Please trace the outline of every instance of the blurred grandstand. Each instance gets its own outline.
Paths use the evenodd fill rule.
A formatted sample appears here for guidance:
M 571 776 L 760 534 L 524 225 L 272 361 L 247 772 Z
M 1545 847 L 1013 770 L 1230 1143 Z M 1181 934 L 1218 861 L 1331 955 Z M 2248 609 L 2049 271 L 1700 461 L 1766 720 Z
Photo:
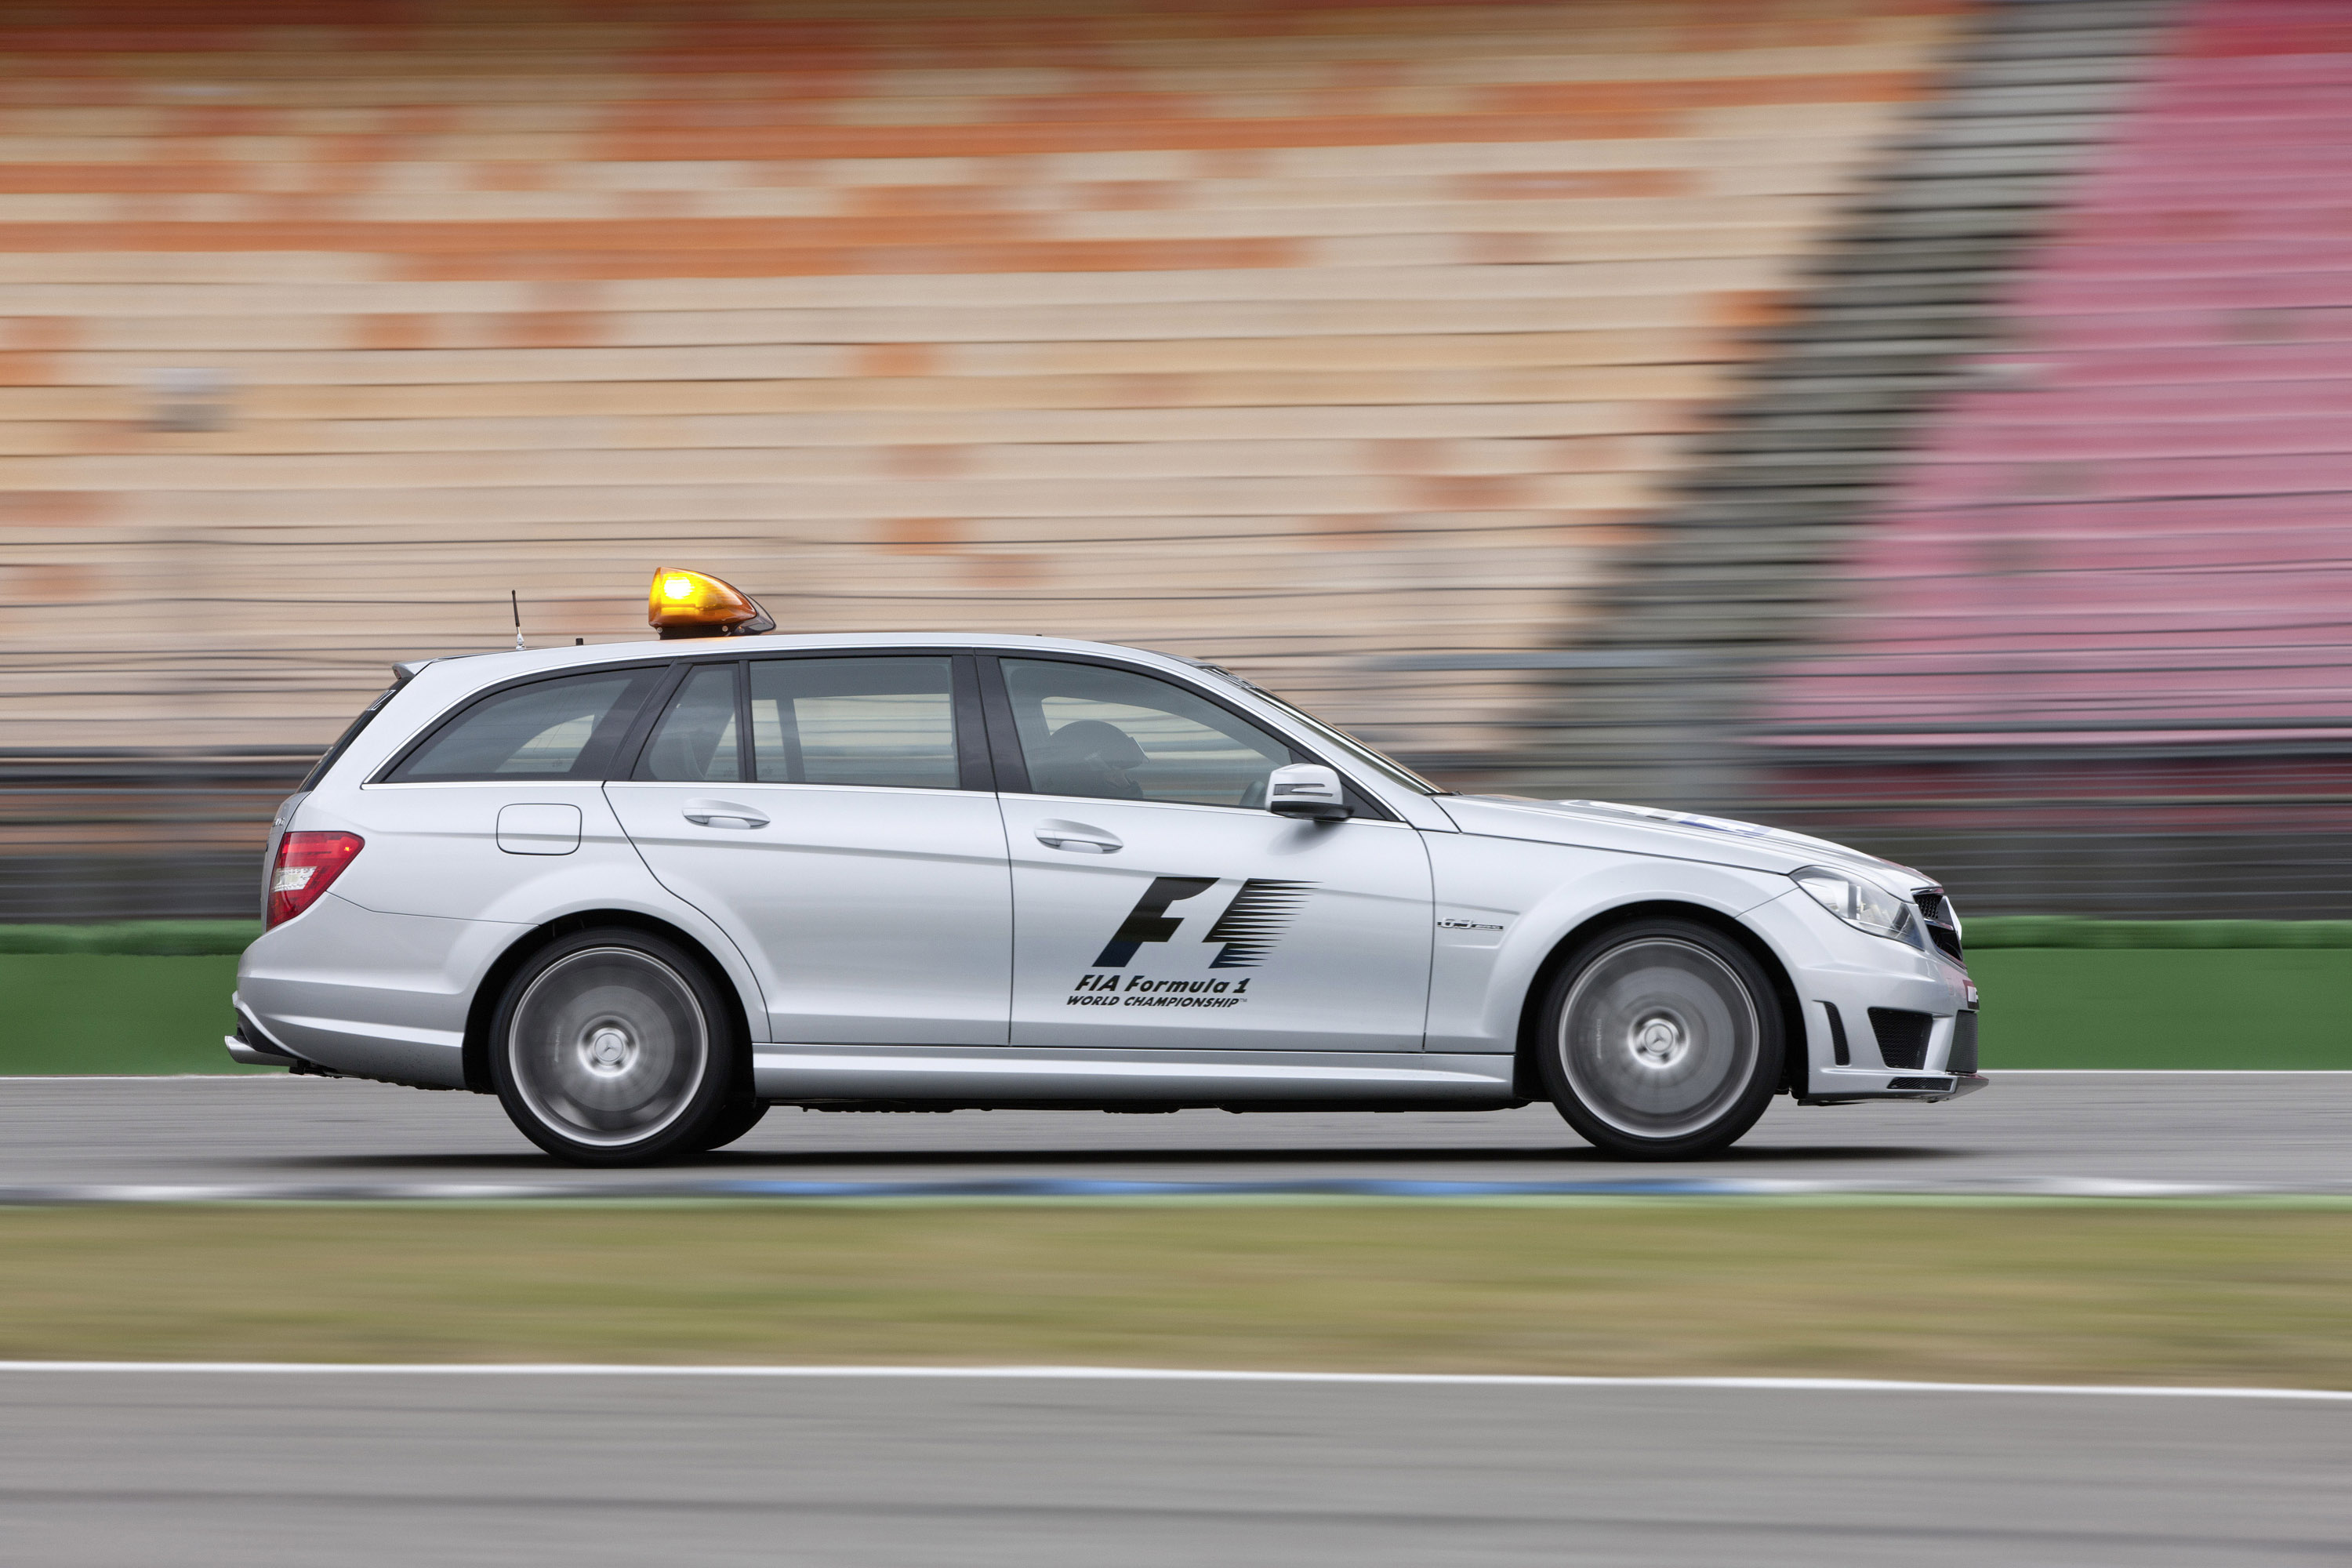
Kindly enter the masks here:
M 664 562 L 717 570 L 760 595 L 789 629 L 1031 628 L 1216 656 L 1463 784 L 1757 812 L 1906 855 L 1948 877 L 1965 908 L 2139 913 L 2350 913 L 2336 492 L 2352 487 L 2352 441 L 2328 424 L 2352 361 L 2352 245 L 2327 192 L 2352 129 L 2352 29 L 2333 0 L 1553 0 L 1419 5 L 1354 0 L 679 0 L 678 4 L 54 3 L 0 19 L 0 920 L 246 912 L 266 807 L 398 659 L 506 644 L 509 587 L 535 639 L 635 636 L 645 573 Z
M 1987 908 L 2134 915 L 2339 916 L 2352 910 L 2352 452 L 2341 410 L 2352 384 L 2352 243 L 2337 190 L 2352 129 L 2352 9 L 2323 0 L 2203 0 L 2182 6 L 2034 6 L 1991 14 L 1972 51 L 1882 174 L 1794 327 L 1696 465 L 1673 550 L 1640 581 L 1611 648 L 1639 673 L 1586 686 L 1574 710 L 1612 787 L 1700 795 L 1929 865 Z

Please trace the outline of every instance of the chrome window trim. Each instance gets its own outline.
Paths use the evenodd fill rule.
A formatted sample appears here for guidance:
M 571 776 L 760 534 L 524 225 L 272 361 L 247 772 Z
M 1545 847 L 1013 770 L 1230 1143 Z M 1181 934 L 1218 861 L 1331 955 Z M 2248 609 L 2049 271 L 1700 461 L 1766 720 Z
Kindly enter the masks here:
M 1122 807 L 1143 806 L 1172 810 L 1229 814 L 1255 818 L 1271 815 L 1265 808 L 1219 805 L 1207 803 L 1082 795 L 1046 795 L 1032 791 L 1000 791 L 1000 799 L 1063 803 L 1076 802 L 1098 802 Z M 1412 829 L 1410 825 L 1395 818 L 1361 815 L 1345 819 L 1348 824 Z

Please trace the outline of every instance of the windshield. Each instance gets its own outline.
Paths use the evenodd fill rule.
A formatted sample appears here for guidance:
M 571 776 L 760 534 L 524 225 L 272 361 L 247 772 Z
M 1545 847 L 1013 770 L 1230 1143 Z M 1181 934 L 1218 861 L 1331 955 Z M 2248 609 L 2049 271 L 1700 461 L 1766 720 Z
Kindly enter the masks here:
M 1218 676 L 1273 705 L 1350 759 L 1370 767 L 1392 783 L 1426 796 L 1456 793 L 1437 785 L 1364 743 L 1312 716 L 1289 701 L 1223 668 L 1199 661 L 1190 661 L 1205 672 Z

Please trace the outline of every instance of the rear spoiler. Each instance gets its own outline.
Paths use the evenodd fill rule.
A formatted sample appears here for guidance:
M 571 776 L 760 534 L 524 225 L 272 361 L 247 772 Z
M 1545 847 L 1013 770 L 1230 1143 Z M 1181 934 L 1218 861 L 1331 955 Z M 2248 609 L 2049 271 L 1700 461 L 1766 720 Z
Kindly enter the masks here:
M 433 656 L 415 660 L 396 662 L 392 666 L 394 677 L 392 689 L 398 690 L 427 668 L 435 664 L 458 658 L 485 656 L 485 651 L 508 651 L 504 650 L 479 650 L 457 655 Z

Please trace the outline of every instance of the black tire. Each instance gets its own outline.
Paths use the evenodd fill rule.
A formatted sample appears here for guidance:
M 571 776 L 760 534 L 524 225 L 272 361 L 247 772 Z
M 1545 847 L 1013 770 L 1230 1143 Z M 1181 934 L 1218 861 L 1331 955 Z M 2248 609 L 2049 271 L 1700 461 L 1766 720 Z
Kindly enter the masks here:
M 562 1160 L 583 1165 L 613 1166 L 647 1163 L 703 1150 L 748 1089 L 748 1058 L 733 1003 L 699 954 L 658 936 L 624 927 L 582 931 L 558 940 L 537 953 L 512 977 L 492 1019 L 489 1055 L 494 1089 L 511 1121 L 534 1143 Z
M 1742 944 L 1700 922 L 1649 918 L 1610 930 L 1586 942 L 1563 964 L 1547 990 L 1538 1016 L 1535 1047 L 1542 1082 L 1564 1119 L 1586 1141 L 1620 1158 L 1651 1160 L 1701 1158 L 1719 1152 L 1740 1138 L 1762 1114 L 1780 1085 L 1786 1030 L 1777 993 L 1761 965 Z
M 700 1152 L 709 1152 L 729 1146 L 748 1134 L 763 1118 L 770 1108 L 766 1103 L 743 1094 L 733 1099 L 700 1144 Z

